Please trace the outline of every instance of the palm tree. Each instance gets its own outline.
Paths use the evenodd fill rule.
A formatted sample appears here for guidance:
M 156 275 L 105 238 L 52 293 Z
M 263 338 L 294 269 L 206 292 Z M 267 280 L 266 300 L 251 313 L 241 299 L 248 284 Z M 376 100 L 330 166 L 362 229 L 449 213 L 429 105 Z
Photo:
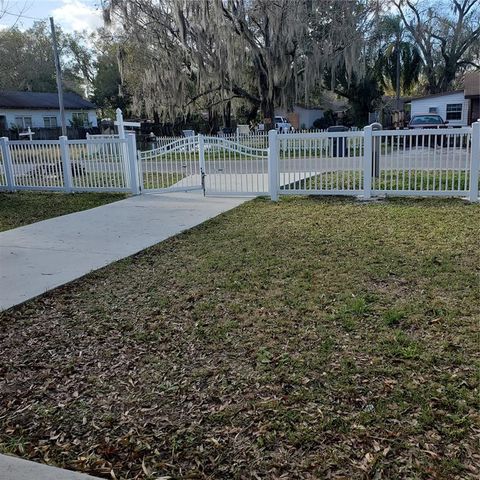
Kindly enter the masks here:
M 418 79 L 421 71 L 421 56 L 416 44 L 411 41 L 406 30 L 403 26 L 400 16 L 386 16 L 381 21 L 379 25 L 379 34 L 383 41 L 377 66 L 384 87 L 393 86 L 396 93 L 396 106 L 398 111 L 400 108 L 400 97 L 401 91 L 405 92 L 411 89 L 411 88 Z

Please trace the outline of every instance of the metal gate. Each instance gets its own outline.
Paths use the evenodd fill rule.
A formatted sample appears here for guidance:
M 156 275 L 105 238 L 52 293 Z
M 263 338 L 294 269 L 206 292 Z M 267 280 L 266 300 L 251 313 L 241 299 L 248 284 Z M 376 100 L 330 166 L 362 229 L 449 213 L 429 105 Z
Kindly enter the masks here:
M 259 148 L 251 144 L 252 139 L 248 137 L 240 138 L 235 142 L 221 137 L 210 137 L 200 137 L 200 154 L 205 175 L 205 190 L 207 194 L 252 195 L 260 195 L 268 192 L 268 148 Z
M 268 148 L 262 148 L 265 144 L 265 139 L 253 138 L 249 136 L 238 138 L 234 141 L 221 137 L 205 136 L 200 135 L 178 139 L 152 150 L 139 153 L 139 171 L 143 186 L 143 191 L 155 193 L 159 192 L 195 190 L 204 188 L 204 194 L 231 195 L 256 195 L 268 193 Z
M 139 152 L 138 158 L 140 182 L 143 186 L 143 191 L 152 193 L 157 192 L 197 190 L 202 188 L 202 172 L 199 159 L 199 141 L 198 136 L 192 136 L 179 139 L 166 144 L 161 147 L 148 151 Z

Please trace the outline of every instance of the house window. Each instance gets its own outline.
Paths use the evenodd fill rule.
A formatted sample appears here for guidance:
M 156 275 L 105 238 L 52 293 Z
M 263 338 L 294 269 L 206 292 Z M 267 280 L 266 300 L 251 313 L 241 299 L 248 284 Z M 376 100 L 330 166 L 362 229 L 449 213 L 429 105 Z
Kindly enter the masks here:
M 87 126 L 89 125 L 88 117 L 88 113 L 86 112 L 73 112 L 72 115 L 72 119 L 74 124 L 78 126 L 80 125 Z
M 43 117 L 44 125 L 45 128 L 56 128 L 57 126 L 57 118 L 54 116 L 50 116 L 46 117 Z
M 447 104 L 446 109 L 446 120 L 461 120 L 462 118 L 462 109 L 463 105 L 461 103 L 459 104 Z
M 21 129 L 27 129 L 28 127 L 32 127 L 32 117 L 30 116 L 18 116 L 16 117 L 15 118 L 15 124 Z

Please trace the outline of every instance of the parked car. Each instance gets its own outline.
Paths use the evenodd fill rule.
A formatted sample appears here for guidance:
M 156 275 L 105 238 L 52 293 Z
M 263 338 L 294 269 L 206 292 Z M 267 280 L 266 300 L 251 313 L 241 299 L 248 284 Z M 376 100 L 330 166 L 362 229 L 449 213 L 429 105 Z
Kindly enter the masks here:
M 408 129 L 425 129 L 440 128 L 444 128 L 448 125 L 448 121 L 444 121 L 440 115 L 434 114 L 424 114 L 422 115 L 414 115 L 411 119 L 408 125 Z
M 276 116 L 274 119 L 275 129 L 276 129 L 278 133 L 288 133 L 293 132 L 293 128 L 291 124 L 286 117 Z
M 424 114 L 420 115 L 414 115 L 411 119 L 408 125 L 408 129 L 416 130 L 421 129 L 436 129 L 447 128 L 448 124 L 448 121 L 444 121 L 440 115 L 434 114 Z M 433 135 L 425 135 L 413 136 L 404 140 L 407 142 L 407 147 L 428 146 L 435 148 L 435 146 L 446 146 L 447 140 L 446 135 L 437 134 Z

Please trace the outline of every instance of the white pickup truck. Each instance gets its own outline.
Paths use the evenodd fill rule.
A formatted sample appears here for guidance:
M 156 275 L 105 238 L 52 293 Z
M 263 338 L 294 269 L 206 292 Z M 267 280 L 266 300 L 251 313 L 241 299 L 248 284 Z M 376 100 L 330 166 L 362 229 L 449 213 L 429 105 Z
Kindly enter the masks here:
M 278 133 L 286 133 L 293 132 L 293 128 L 291 124 L 286 117 L 276 116 L 274 118 L 274 126 Z

